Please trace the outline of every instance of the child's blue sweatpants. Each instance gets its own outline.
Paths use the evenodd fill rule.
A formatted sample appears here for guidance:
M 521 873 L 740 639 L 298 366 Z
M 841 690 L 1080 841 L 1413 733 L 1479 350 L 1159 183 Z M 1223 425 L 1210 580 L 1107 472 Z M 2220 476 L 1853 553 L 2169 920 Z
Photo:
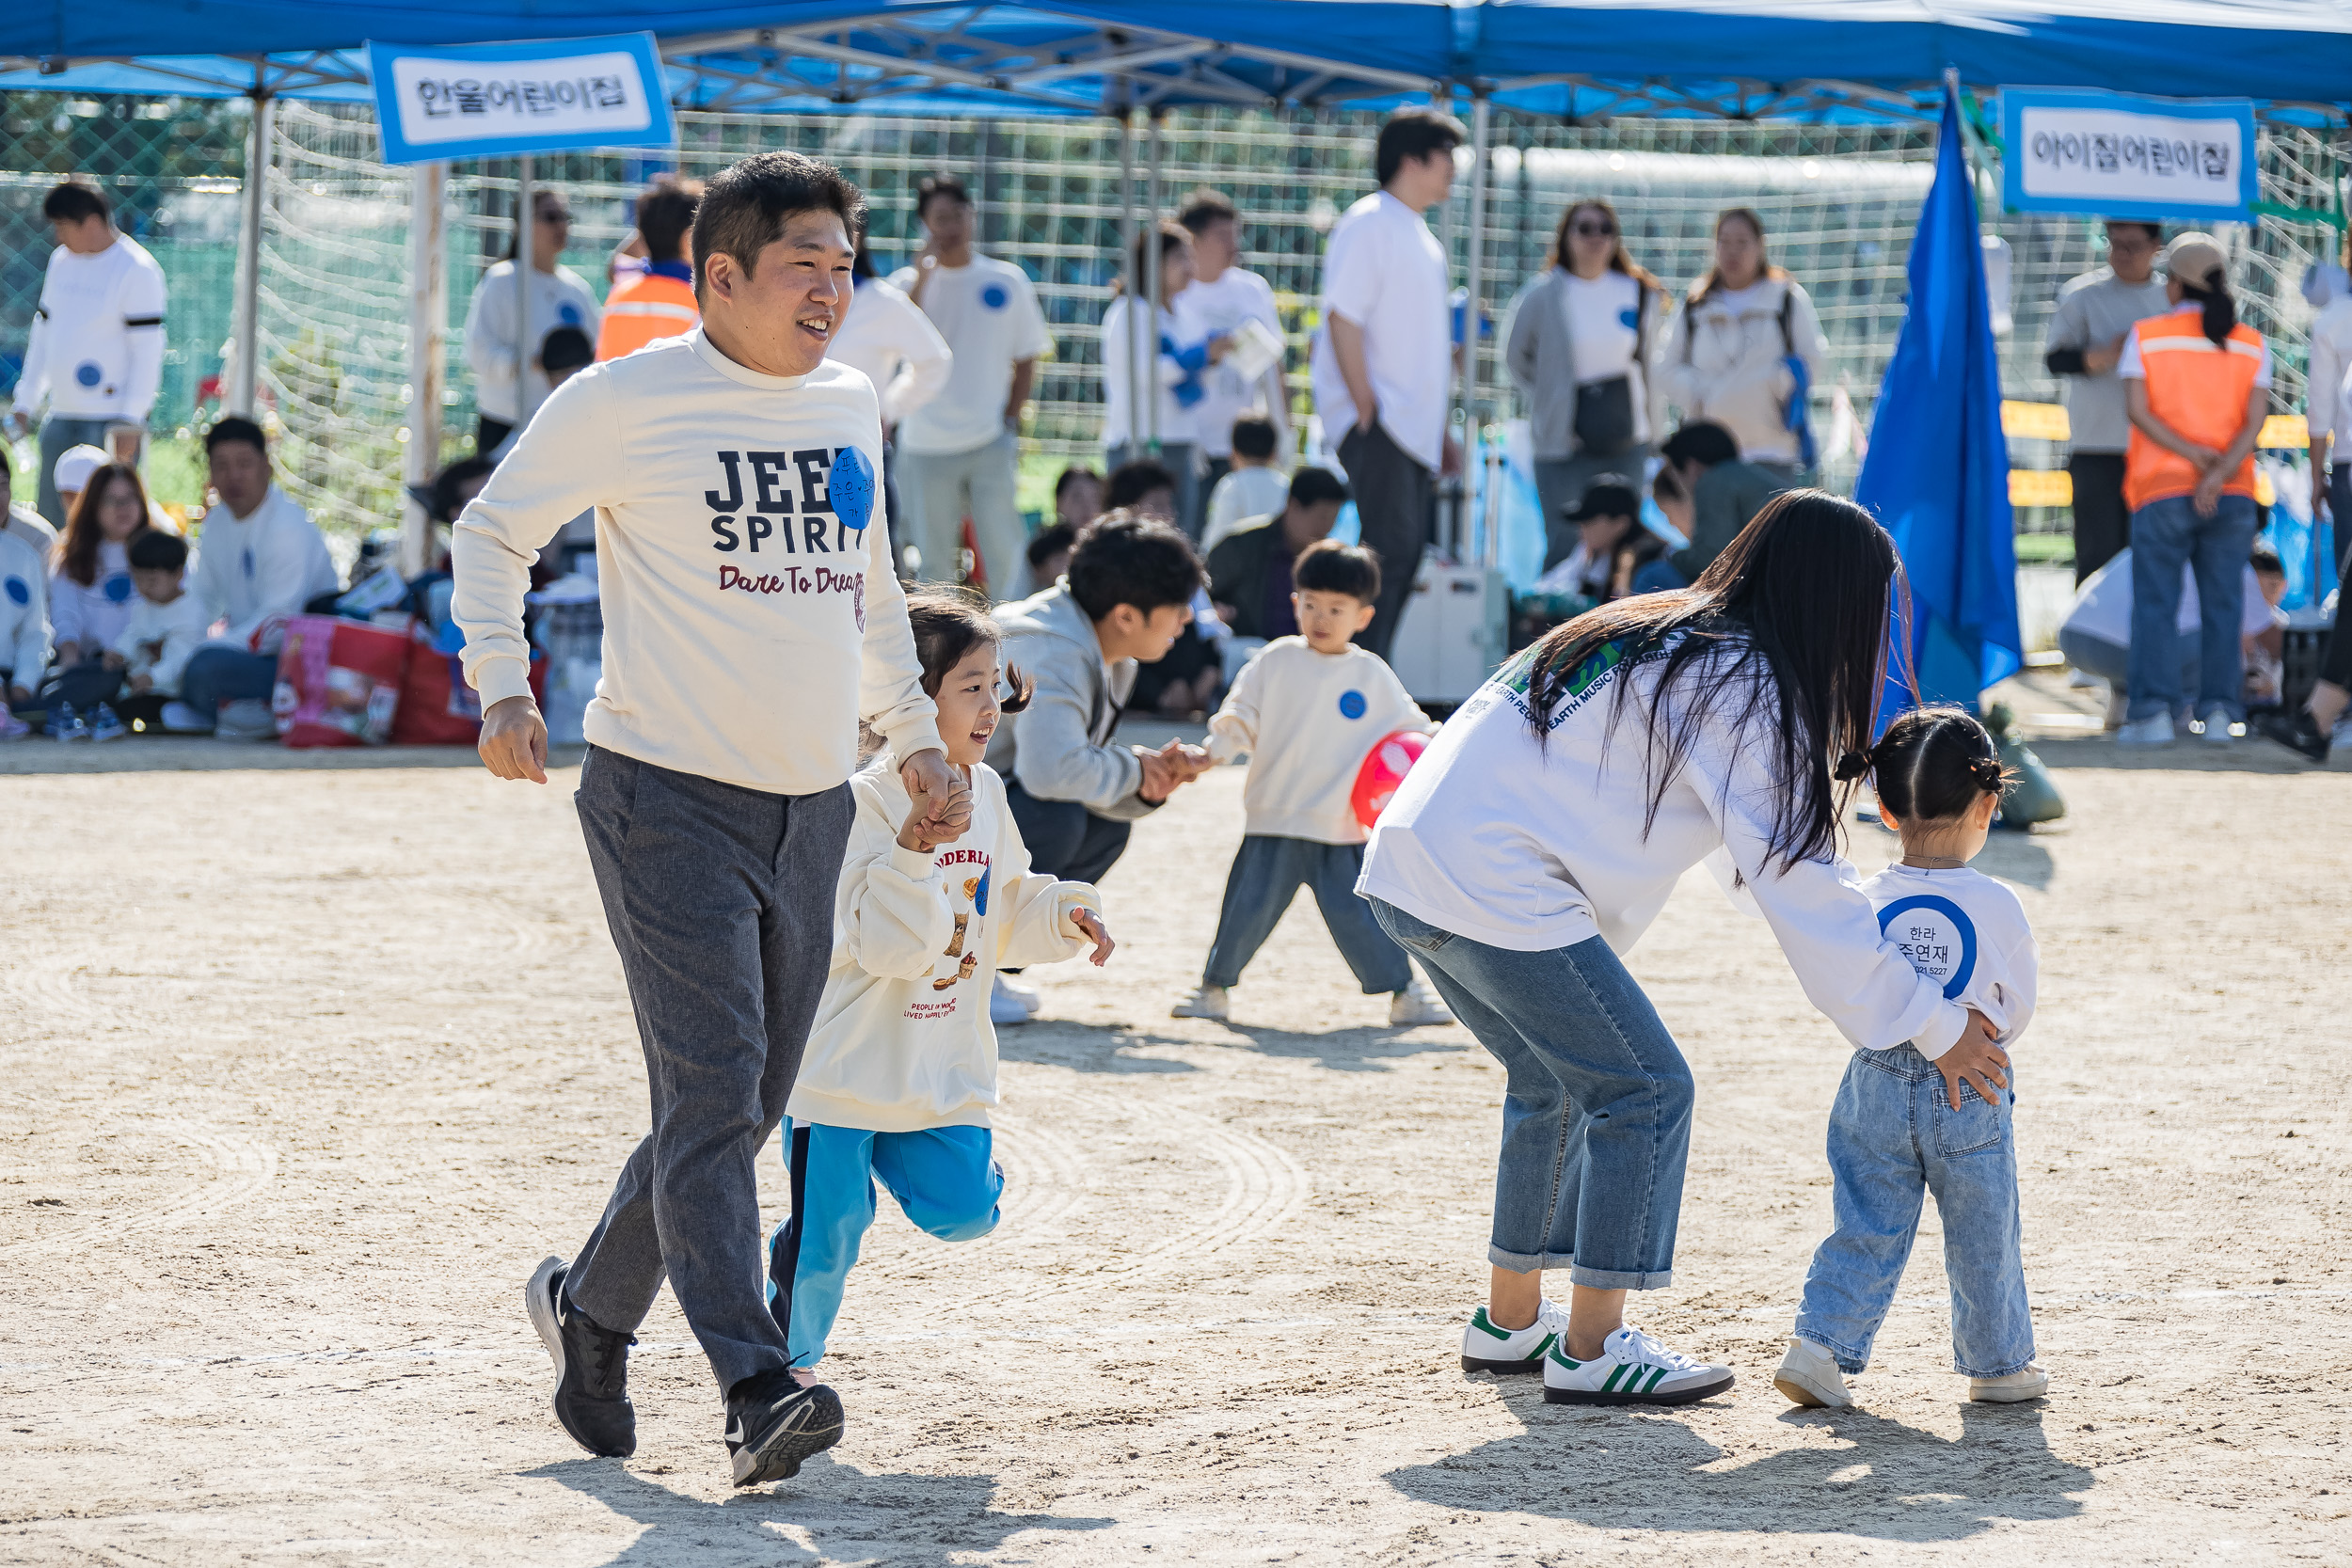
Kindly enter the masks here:
M 812 1367 L 821 1358 L 841 1305 L 848 1275 L 857 1260 L 862 1238 L 876 1217 L 875 1180 L 888 1189 L 913 1225 L 939 1239 L 952 1243 L 978 1239 L 996 1227 L 1004 1178 L 993 1156 L 993 1132 L 985 1127 L 953 1126 L 905 1132 L 885 1132 L 787 1121 L 783 1126 L 793 1213 L 770 1236 L 768 1293 L 771 1310 L 786 1333 L 794 1367 Z

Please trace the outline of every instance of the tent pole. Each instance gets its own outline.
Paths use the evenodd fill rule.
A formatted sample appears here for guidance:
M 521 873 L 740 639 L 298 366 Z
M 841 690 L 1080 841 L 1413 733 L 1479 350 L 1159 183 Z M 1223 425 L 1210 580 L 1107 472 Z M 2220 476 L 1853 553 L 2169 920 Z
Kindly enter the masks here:
M 1136 311 L 1143 281 L 1134 275 L 1136 233 L 1132 109 L 1121 106 L 1119 117 L 1119 146 L 1120 167 L 1120 266 L 1124 284 L 1127 373 L 1128 408 L 1130 416 L 1127 445 L 1131 453 L 1137 446 L 1137 424 L 1142 394 L 1142 367 L 1136 353 Z
M 1146 208 L 1148 230 L 1147 280 L 1150 309 L 1145 324 L 1145 343 L 1139 358 L 1149 368 L 1143 379 L 1148 397 L 1147 409 L 1148 450 L 1155 459 L 1161 452 L 1156 357 L 1163 306 L 1162 240 L 1160 230 L 1164 146 L 1163 135 L 1164 111 L 1155 106 L 1149 112 L 1149 167 Z
M 1467 291 L 1464 319 L 1465 356 L 1462 380 L 1464 467 L 1467 482 L 1470 464 L 1481 461 L 1478 446 L 1482 367 L 1479 336 L 1483 311 L 1485 271 L 1485 244 L 1490 147 L 1490 100 L 1482 92 L 1473 103 L 1473 154 L 1468 220 Z M 1468 543 L 1469 519 L 1467 503 L 1456 518 L 1463 534 L 1454 541 L 1457 560 Z M 1482 541 L 1481 559 L 1492 562 L 1494 540 Z
M 403 477 L 406 485 L 429 484 L 437 469 L 440 445 L 448 305 L 445 249 L 444 199 L 448 164 L 428 161 L 413 166 L 409 224 L 408 360 L 410 386 Z M 399 568 L 410 578 L 432 568 L 434 521 L 412 497 L 404 515 Z
M 231 381 L 227 401 L 228 413 L 249 418 L 255 414 L 258 382 L 261 244 L 266 204 L 275 99 L 261 83 L 257 70 L 256 85 L 247 95 L 251 103 L 238 250 L 237 285 L 233 312 Z
M 529 378 L 532 357 L 530 277 L 534 267 L 535 225 L 532 221 L 534 198 L 532 156 L 526 154 L 517 158 L 515 279 L 516 298 L 516 431 L 527 425 L 532 413 L 532 392 Z

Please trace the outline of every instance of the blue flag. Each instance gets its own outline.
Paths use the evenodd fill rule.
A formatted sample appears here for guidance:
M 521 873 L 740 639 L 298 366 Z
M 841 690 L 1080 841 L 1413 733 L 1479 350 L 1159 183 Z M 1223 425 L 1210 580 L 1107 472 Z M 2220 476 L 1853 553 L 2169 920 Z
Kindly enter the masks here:
M 2022 667 L 2008 453 L 2001 425 L 1999 374 L 1974 191 L 1963 153 L 1957 97 L 1947 85 L 1938 144 L 1936 172 L 1908 257 L 1908 310 L 1874 410 L 1870 441 L 1854 497 L 1889 530 L 1910 582 L 1909 620 L 1898 603 L 1881 726 L 1913 704 L 1902 676 L 1915 675 L 1921 699 L 1975 708 L 1980 692 Z

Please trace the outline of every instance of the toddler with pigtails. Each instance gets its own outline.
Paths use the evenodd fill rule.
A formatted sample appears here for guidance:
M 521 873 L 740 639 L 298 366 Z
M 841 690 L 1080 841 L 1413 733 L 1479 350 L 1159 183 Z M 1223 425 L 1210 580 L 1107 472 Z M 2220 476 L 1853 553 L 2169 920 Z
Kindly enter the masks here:
M 1916 1237 L 1925 1193 L 1934 1193 L 1945 1237 L 1945 1265 L 1950 1285 L 1955 1370 L 1969 1377 L 1971 1400 L 2011 1403 L 2042 1396 L 2050 1379 L 2037 1364 L 2023 1266 L 2013 1123 L 2013 1069 L 2006 1060 L 1987 1077 L 1948 1071 L 1912 1045 L 1854 1052 L 1830 1115 L 1827 1149 L 1834 1180 L 1835 1231 L 1815 1252 L 1777 1388 L 1798 1405 L 1845 1407 L 1854 1402 L 1844 1375 L 1864 1370 Z M 2004 1052 L 2012 1052 L 2036 1006 L 2038 949 L 2020 900 L 2009 887 L 1967 866 L 1985 845 L 2005 781 L 1994 740 L 1975 715 L 1948 706 L 1917 708 L 1898 718 L 1871 751 L 1840 759 L 1838 778 L 1871 777 L 1884 824 L 1901 837 L 1902 859 L 1863 884 L 1886 938 L 1951 999 L 1988 1019 Z

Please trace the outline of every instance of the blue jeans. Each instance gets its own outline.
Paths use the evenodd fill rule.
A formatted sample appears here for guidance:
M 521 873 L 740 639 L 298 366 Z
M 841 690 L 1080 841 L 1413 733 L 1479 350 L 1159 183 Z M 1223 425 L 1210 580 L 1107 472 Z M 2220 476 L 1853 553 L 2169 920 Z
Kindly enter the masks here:
M 1366 995 L 1400 991 L 1411 983 L 1411 966 L 1402 949 L 1380 928 L 1366 902 L 1353 892 L 1362 868 L 1363 846 L 1328 844 L 1289 837 L 1251 834 L 1244 837 L 1229 875 L 1216 934 L 1204 972 L 1204 984 L 1232 988 L 1286 911 L 1302 883 L 1310 887 L 1332 937 Z
M 1672 1284 L 1672 1260 L 1686 1166 L 1694 1086 L 1687 1064 L 1645 994 L 1599 936 L 1558 950 L 1525 952 L 1496 948 L 1442 929 L 1375 898 L 1368 900 L 1380 926 L 1420 960 L 1447 1004 L 1507 1070 L 1490 1262 L 1517 1273 L 1566 1266 L 1574 1284 L 1604 1289 L 1659 1290 Z
M 821 1359 L 864 1235 L 877 1216 L 876 1179 L 888 1188 L 912 1224 L 936 1238 L 952 1243 L 978 1239 L 996 1227 L 1005 1177 L 993 1157 L 993 1134 L 985 1127 L 953 1126 L 905 1132 L 882 1132 L 787 1121 L 784 1126 L 792 1212 L 770 1241 L 770 1310 L 786 1323 L 792 1367 L 812 1367 Z
M 276 654 L 255 654 L 226 646 L 209 646 L 199 649 L 186 663 L 182 677 L 182 701 L 203 716 L 215 718 L 222 702 L 251 699 L 268 702 L 274 694 L 278 659 Z
M 1097 816 L 1078 801 L 1041 800 L 1028 794 L 1014 778 L 1005 780 L 1008 805 L 1029 853 L 1033 871 L 1066 880 L 1098 883 L 1121 856 L 1130 838 L 1132 825 L 1129 821 Z
M 2222 707 L 2233 721 L 2244 721 L 2241 626 L 2245 576 L 2258 518 L 2256 502 L 2249 497 L 2224 496 L 2212 517 L 2198 516 L 2189 497 L 2165 498 L 2135 510 L 2131 521 L 2133 598 L 2127 717 L 2135 721 L 2176 710 L 2184 701 L 2178 662 L 2171 657 L 2185 564 L 2193 571 L 2201 614 L 2201 635 L 2198 700 L 2202 710 Z
M 1817 1250 L 1807 1275 L 1794 1333 L 1827 1349 L 1850 1374 L 1863 1371 L 1915 1240 L 1926 1191 L 1934 1192 L 1945 1234 L 1945 1264 L 1950 1290 L 1955 1370 L 1976 1378 L 1998 1377 L 2021 1370 L 2033 1359 L 2034 1342 L 2023 1270 L 2013 1126 L 2014 1077 L 2005 1103 L 1989 1103 L 1964 1084 L 1961 1110 L 1952 1109 L 1943 1077 L 1933 1064 L 1907 1045 L 1885 1051 L 1855 1052 L 1831 1112 L 1826 1147 L 1834 1182 L 1835 1230 Z

